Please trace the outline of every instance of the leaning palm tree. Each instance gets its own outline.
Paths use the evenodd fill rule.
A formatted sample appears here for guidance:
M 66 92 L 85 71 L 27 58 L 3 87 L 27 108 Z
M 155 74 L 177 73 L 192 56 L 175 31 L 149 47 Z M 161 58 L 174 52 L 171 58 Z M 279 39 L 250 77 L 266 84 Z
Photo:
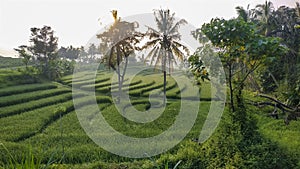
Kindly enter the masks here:
M 152 28 L 147 25 L 148 30 L 145 35 L 148 39 L 147 43 L 141 49 L 148 48 L 152 48 L 145 58 L 150 60 L 150 64 L 156 66 L 161 65 L 164 77 L 163 87 L 164 97 L 164 103 L 165 105 L 166 91 L 166 81 L 167 63 L 169 68 L 169 74 L 171 71 L 175 62 L 176 64 L 176 59 L 182 61 L 186 55 L 189 55 L 189 49 L 185 46 L 179 42 L 181 38 L 179 31 L 180 25 L 187 24 L 186 20 L 182 19 L 176 22 L 175 13 L 171 14 L 169 10 L 159 10 L 155 10 L 154 13 L 156 25 L 157 25 L 157 29 Z
M 250 5 L 248 3 L 247 8 L 248 9 L 244 9 L 242 6 L 238 6 L 235 8 L 239 18 L 240 18 L 246 22 L 252 21 L 254 16 L 255 12 L 253 9 L 249 9 Z
M 114 20 L 113 26 L 110 26 L 108 30 L 102 33 L 97 35 L 97 36 L 101 41 L 103 47 L 104 43 L 108 48 L 108 52 L 105 51 L 103 61 L 107 62 L 108 66 L 114 70 L 118 75 L 118 79 L 119 97 L 117 101 L 118 102 L 120 101 L 122 86 L 123 84 L 128 62 L 128 57 L 137 49 L 136 45 L 144 35 L 134 30 L 139 26 L 136 22 L 132 22 L 122 21 L 117 15 L 117 11 L 113 9 L 112 13 Z M 124 67 L 122 72 L 120 66 L 123 61 L 124 63 Z
M 263 32 L 265 36 L 269 36 L 270 32 L 272 19 L 272 15 L 274 11 L 274 7 L 272 2 L 270 1 L 265 1 L 265 3 L 264 4 L 260 4 L 256 6 L 255 14 L 255 18 L 259 20 L 260 22 L 260 28 L 262 32 Z

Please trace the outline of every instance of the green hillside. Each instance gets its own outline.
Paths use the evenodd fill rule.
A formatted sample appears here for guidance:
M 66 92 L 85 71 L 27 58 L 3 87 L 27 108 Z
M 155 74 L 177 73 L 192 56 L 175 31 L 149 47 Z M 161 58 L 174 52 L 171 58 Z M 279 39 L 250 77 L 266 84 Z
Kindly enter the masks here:
M 21 160 L 27 150 L 32 148 L 32 151 L 42 153 L 42 160 L 46 163 L 48 159 L 53 158 L 56 162 L 62 158 L 62 151 L 64 151 L 63 162 L 69 164 L 85 163 L 99 161 L 117 163 L 120 161 L 132 161 L 129 159 L 124 159 L 105 151 L 97 146 L 86 134 L 81 127 L 74 111 L 71 89 L 72 76 L 67 76 L 62 78 L 61 83 L 47 82 L 22 85 L 12 83 L 8 86 L 0 88 L 0 104 L 1 108 L 0 113 L 0 140 L 9 151 L 7 153 L 1 146 L 0 162 L 6 164 L 10 162 L 9 153 L 13 154 L 14 159 Z M 171 99 L 168 103 L 167 109 L 160 118 L 146 125 L 142 125 L 132 122 L 123 120 L 123 119 L 112 104 L 112 99 L 109 93 L 111 87 L 109 78 L 113 75 L 109 72 L 102 72 L 97 75 L 96 84 L 97 100 L 100 108 L 107 119 L 115 129 L 127 135 L 131 135 L 137 137 L 144 137 L 158 134 L 170 126 L 179 110 L 180 100 L 175 98 L 179 98 L 180 91 L 172 79 L 168 79 L 167 92 L 167 96 Z M 161 88 L 160 84 L 162 79 L 160 74 L 155 74 L 146 76 L 138 76 L 130 82 L 125 82 L 125 86 L 130 86 L 130 94 L 132 98 L 131 102 L 135 105 L 138 110 L 145 110 L 150 106 L 148 101 L 149 91 Z M 203 101 L 201 104 L 201 115 L 197 121 L 196 126 L 201 127 L 206 114 L 209 108 L 210 103 Z M 74 84 L 78 85 L 83 89 L 89 89 L 90 85 L 83 74 L 82 78 L 74 79 Z M 88 100 L 86 100 L 84 95 L 78 95 L 87 109 L 89 107 Z M 196 128 L 186 140 L 190 140 L 198 135 Z M 112 87 L 116 88 L 118 84 L 114 84 Z M 207 92 L 205 97 L 209 97 Z
M 191 141 L 198 137 L 200 129 L 205 119 L 210 106 L 210 101 L 206 101 L 210 96 L 209 83 L 204 83 L 201 88 L 203 101 L 201 101 L 198 117 L 194 126 L 188 135 L 179 145 L 163 154 L 155 157 L 136 160 L 122 157 L 109 153 L 98 146 L 86 135 L 79 122 L 73 107 L 71 87 L 72 75 L 61 78 L 61 83 L 53 82 L 39 82 L 21 85 L 7 81 L 8 86 L 0 88 L 0 144 L 0 166 L 7 167 L 16 161 L 23 164 L 32 158 L 28 153 L 45 165 L 49 162 L 52 169 L 57 167 L 64 168 L 121 168 L 125 166 L 132 168 L 152 168 L 156 166 L 173 166 L 181 160 L 181 168 L 197 166 L 215 166 L 212 164 L 208 165 L 207 160 L 215 159 L 218 155 L 208 156 L 219 143 L 227 145 L 230 140 L 218 142 L 226 136 L 226 123 L 231 123 L 226 110 L 218 130 L 210 140 L 201 145 Z M 100 109 L 108 122 L 118 131 L 126 135 L 136 137 L 147 137 L 159 134 L 171 126 L 180 108 L 180 91 L 173 79 L 168 77 L 167 91 L 168 103 L 162 115 L 151 123 L 141 124 L 126 120 L 120 115 L 113 104 L 109 89 L 117 89 L 117 84 L 110 85 L 112 72 L 102 71 L 97 74 L 95 82 L 96 98 Z M 300 157 L 299 140 L 300 122 L 294 122 L 287 126 L 281 121 L 266 117 L 261 113 L 254 113 L 258 123 L 259 139 L 268 140 L 257 143 L 251 145 L 254 152 L 249 157 L 261 158 L 256 161 L 267 160 L 271 166 L 278 163 L 279 166 L 287 165 L 287 167 L 295 166 Z M 149 91 L 161 88 L 162 79 L 161 74 L 137 75 L 131 82 L 126 81 L 125 85 L 129 86 L 131 101 L 138 110 L 147 110 L 150 105 L 148 99 Z M 91 82 L 87 80 L 88 76 L 83 72 L 77 79 L 72 79 L 75 85 L 83 90 L 90 90 Z M 76 96 L 87 110 L 94 111 L 89 109 L 90 103 L 84 94 Z M 233 160 L 241 161 L 244 166 L 249 162 L 255 160 L 233 156 Z M 10 76 L 18 76 L 17 72 L 11 72 Z M 258 111 L 252 109 L 248 111 Z M 225 147 L 230 148 L 230 144 Z

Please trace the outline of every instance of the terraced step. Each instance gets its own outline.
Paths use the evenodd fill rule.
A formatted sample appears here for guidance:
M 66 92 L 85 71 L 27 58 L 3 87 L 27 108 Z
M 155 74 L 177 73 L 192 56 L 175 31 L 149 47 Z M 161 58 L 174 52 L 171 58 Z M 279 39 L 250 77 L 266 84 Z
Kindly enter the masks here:
M 163 88 L 163 84 L 155 84 L 157 83 L 154 84 L 150 86 L 138 89 L 132 90 L 134 91 L 129 91 L 129 95 L 132 96 L 140 96 L 144 95 L 144 93 L 157 89 L 161 88 L 162 86 Z
M 178 86 L 177 86 L 169 90 L 167 90 L 166 95 L 167 98 L 178 99 L 180 99 L 181 98 L 180 93 L 184 91 L 186 89 L 186 85 L 181 89 L 180 90 Z
M 140 89 L 151 86 L 155 84 L 155 81 L 151 81 L 151 82 L 139 84 L 140 85 L 131 86 L 129 87 L 129 91 L 137 90 Z
M 47 136 L 53 136 L 60 135 L 61 131 L 61 127 L 60 126 L 62 123 L 63 127 L 63 132 L 68 135 L 73 135 L 71 134 L 77 135 L 81 135 L 79 134 L 85 135 L 87 134 L 83 131 L 83 130 L 78 120 L 78 118 L 75 111 L 73 111 L 68 114 L 50 124 L 44 129 L 43 133 L 47 134 Z M 98 105 L 101 112 L 103 110 L 110 105 L 112 104 L 110 103 L 102 103 Z M 88 106 L 90 105 L 85 105 L 83 108 L 88 110 Z
M 66 88 L 56 88 L 54 89 L 46 90 L 36 91 L 25 93 L 17 94 L 8 96 L 0 97 L 0 107 L 13 105 L 21 103 L 30 102 L 28 101 L 36 100 L 44 98 L 58 95 L 66 93 L 71 92 L 71 90 Z
M 69 101 L 62 102 L 58 104 L 47 106 L 37 109 L 31 111 L 25 112 L 21 114 L 0 119 L 0 133 L 6 133 L 0 136 L 0 140 L 12 141 L 17 142 L 31 137 L 38 133 L 43 131 L 50 125 L 61 117 L 73 111 L 74 109 L 73 100 L 67 100 Z M 78 96 L 77 101 L 79 101 L 80 105 L 79 107 L 83 107 L 87 106 L 91 103 L 88 97 Z M 105 101 L 105 104 L 111 103 L 111 99 L 108 97 L 97 97 L 97 102 L 101 102 L 102 105 Z
M 69 93 L 65 93 L 60 95 L 54 96 L 49 97 L 37 100 L 35 100 L 27 102 L 9 106 L 1 107 L 0 112 L 0 118 L 1 118 L 14 115 L 23 113 L 24 112 L 29 111 L 46 106 L 47 106 L 59 103 L 73 99 L 72 98 L 72 94 L 71 92 Z
M 71 109 L 73 107 L 72 100 L 68 100 L 70 101 L 62 102 L 58 105 L 58 104 L 47 106 L 37 109 L 31 111 L 25 112 L 21 114 L 0 119 L 0 133 L 6 133 L 0 136 L 0 140 L 13 141 L 18 141 L 23 139 L 29 137 L 39 131 L 44 124 L 48 121 L 55 118 L 55 117 L 59 115 L 60 112 L 55 112 L 59 106 L 63 106 L 67 109 Z
M 80 81 L 84 81 L 85 80 L 90 78 L 88 77 L 93 77 L 89 74 L 87 73 L 89 72 L 84 72 L 80 73 L 77 73 L 76 75 L 76 79 L 73 78 L 73 74 L 71 75 L 65 76 L 59 80 L 64 84 L 68 84 L 74 82 Z
M 103 84 L 103 86 L 95 88 L 95 92 L 96 91 L 100 93 L 107 93 L 111 91 L 112 87 L 116 88 L 118 88 L 113 86 L 118 86 L 118 82 L 114 82 L 112 83 L 110 82 L 108 83 Z M 124 83 L 125 83 L 130 79 L 124 79 Z
M 88 85 L 94 85 L 92 84 L 102 83 L 110 80 L 110 78 L 106 78 L 102 79 L 95 79 L 97 80 L 92 79 L 84 80 L 86 81 L 73 82 L 67 85 L 72 86 L 76 85 L 74 86 L 78 87 L 76 86 L 80 87 Z
M 107 83 L 100 82 L 93 84 L 84 85 L 80 86 L 81 89 L 86 90 L 92 90 L 93 88 L 98 89 L 105 87 L 111 87 L 109 86 L 118 84 L 118 82 L 113 82 L 112 84 L 110 80 L 109 82 L 105 82 Z M 128 81 L 128 79 L 124 79 L 124 82 Z
M 113 76 L 112 75 L 111 73 L 97 73 L 96 76 L 96 78 L 94 74 L 90 74 L 90 72 L 83 72 L 81 73 L 75 75 L 77 76 L 70 75 L 61 79 L 61 83 L 71 86 L 73 82 L 74 84 L 78 83 L 79 84 L 86 81 L 93 81 L 95 78 L 95 81 L 105 79 L 109 79 Z
M 128 87 L 131 88 L 135 87 L 141 84 L 142 82 L 142 80 L 136 80 L 138 81 L 134 81 L 130 83 L 125 83 L 122 85 L 123 91 L 129 90 L 128 89 Z M 114 85 L 111 87 L 112 92 L 117 92 L 118 90 L 118 83 Z
M 57 85 L 50 83 L 41 83 L 43 84 L 37 83 L 39 84 L 31 84 L 23 85 L 8 87 L 0 89 L 0 97 L 4 96 L 8 96 L 16 94 L 31 92 L 36 91 L 52 89 L 57 88 Z
M 171 81 L 167 81 L 166 90 L 167 92 L 172 89 L 176 87 L 177 87 L 177 85 L 175 81 L 173 81 L 169 82 Z M 153 89 L 151 88 L 143 89 L 142 91 L 142 95 L 145 96 L 149 96 L 149 95 L 151 92 L 152 90 L 159 89 L 157 88 L 154 86 L 153 85 Z M 162 88 L 161 87 L 161 91 L 163 91 L 163 88 Z M 163 87 L 163 84 L 162 86 Z

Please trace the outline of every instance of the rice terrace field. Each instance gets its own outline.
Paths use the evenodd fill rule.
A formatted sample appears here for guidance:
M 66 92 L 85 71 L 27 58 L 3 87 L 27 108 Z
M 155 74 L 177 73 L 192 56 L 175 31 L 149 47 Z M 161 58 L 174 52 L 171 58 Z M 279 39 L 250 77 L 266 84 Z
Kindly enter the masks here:
M 5 149 L 1 149 L 1 162 L 8 163 L 12 160 L 29 160 L 23 158 L 29 158 L 26 153 L 32 153 L 36 155 L 44 162 L 52 162 L 56 163 L 60 160 L 67 164 L 86 163 L 105 159 L 108 162 L 116 162 L 124 160 L 101 149 L 86 135 L 79 123 L 73 106 L 71 89 L 72 81 L 72 75 L 62 77 L 61 82 L 33 82 L 21 81 L 22 85 L 20 85 L 20 81 L 14 84 L 11 81 L 6 87 L 4 83 L 0 91 L 1 98 L 0 103 L 1 108 L 0 119 L 1 144 L 5 145 Z M 99 107 L 108 121 L 112 123 L 113 127 L 117 130 L 127 135 L 138 137 L 149 137 L 160 133 L 171 125 L 177 113 L 179 100 L 180 92 L 175 83 L 172 79 L 168 79 L 167 91 L 168 105 L 164 113 L 158 120 L 146 125 L 139 125 L 129 121 L 124 121 L 112 104 L 112 100 L 110 93 L 110 88 L 117 88 L 117 84 L 111 85 L 110 79 L 112 72 L 106 71 L 102 71 L 97 74 L 95 85 Z M 139 76 L 129 83 L 125 83 L 124 86 L 128 85 L 130 90 L 131 102 L 140 111 L 146 110 L 150 106 L 148 101 L 149 91 L 161 88 L 161 74 L 155 73 L 153 75 Z M 187 139 L 187 141 L 196 138 L 205 116 L 210 105 L 209 101 L 203 101 L 201 104 L 200 116 L 197 120 L 194 130 Z M 83 73 L 81 78 L 73 79 L 73 84 L 79 85 L 83 89 L 89 89 L 91 82 L 85 80 L 86 74 Z M 7 77 L 14 77 L 15 71 L 7 71 L 3 71 Z M 210 92 L 203 94 L 205 100 L 209 100 Z M 82 101 L 87 102 L 81 94 Z M 11 159 L 10 154 L 13 154 L 13 158 Z M 90 105 L 84 104 L 87 108 Z M 46 161 L 50 159 L 54 161 Z
M 127 120 L 121 116 L 113 103 L 110 91 L 118 88 L 118 83 L 111 83 L 112 71 L 100 71 L 97 73 L 94 85 L 88 79 L 89 75 L 83 72 L 76 76 L 77 78 L 72 80 L 73 75 L 64 76 L 57 82 L 53 82 L 46 80 L 33 81 L 32 79 L 22 79 L 16 70 L 7 70 L 1 69 L 2 78 L 7 83 L 3 83 L 0 92 L 0 125 L 1 155 L 1 164 L 7 167 L 14 168 L 15 161 L 19 161 L 19 166 L 27 166 L 30 168 L 45 166 L 52 168 L 121 168 L 125 167 L 134 168 L 151 168 L 161 166 L 173 166 L 179 162 L 183 161 L 182 166 L 184 165 L 197 167 L 201 163 L 199 158 L 204 156 L 203 152 L 204 148 L 198 145 L 194 140 L 199 137 L 199 132 L 206 118 L 210 105 L 211 96 L 210 89 L 210 83 L 203 83 L 201 86 L 201 103 L 197 119 L 195 125 L 185 139 L 181 143 L 171 150 L 159 156 L 140 160 L 121 157 L 108 152 L 104 150 L 94 143 L 86 134 L 79 122 L 73 106 L 72 95 L 72 83 L 83 90 L 90 90 L 91 86 L 95 86 L 96 98 L 99 107 L 103 115 L 113 128 L 125 135 L 141 138 L 154 136 L 162 132 L 172 125 L 179 110 L 180 106 L 180 91 L 174 80 L 168 76 L 167 93 L 168 100 L 166 109 L 159 118 L 150 123 L 140 124 Z M 161 89 L 162 85 L 162 77 L 161 73 L 151 71 L 147 71 L 138 75 L 130 82 L 125 80 L 124 86 L 129 86 L 129 93 L 132 105 L 139 110 L 144 111 L 150 108 L 149 97 L 149 92 L 155 89 Z M 256 117 L 263 120 L 260 129 L 262 133 L 266 133 L 266 138 L 279 139 L 279 143 L 297 157 L 299 152 L 298 141 L 294 139 L 294 143 L 287 146 L 281 137 L 294 135 L 299 132 L 297 128 L 298 123 L 293 123 L 286 128 L 281 121 L 274 121 L 257 114 Z M 89 103 L 84 94 L 73 97 L 78 97 L 82 102 L 85 109 L 89 110 Z M 276 124 L 277 130 L 273 129 Z M 288 129 L 283 132 L 283 128 Z M 295 144 L 295 148 L 290 146 Z
M 1 161 L 8 164 L 11 160 L 19 160 L 30 157 L 25 153 L 32 153 L 45 162 L 57 163 L 61 160 L 65 163 L 69 164 L 86 163 L 104 160 L 108 162 L 131 161 L 130 159 L 124 159 L 105 151 L 95 144 L 86 134 L 80 125 L 73 107 L 72 94 L 72 74 L 61 78 L 60 82 L 26 82 L 26 79 L 20 83 L 12 84 L 13 82 L 6 86 L 0 89 L 0 93 L 1 97 L 0 102 L 1 109 L 0 110 L 0 139 L 5 148 L 1 147 Z M 168 79 L 167 90 L 168 105 L 162 116 L 158 119 L 145 125 L 141 125 L 124 119 L 115 108 L 110 95 L 110 88 L 117 88 L 118 83 L 111 85 L 112 72 L 106 71 L 101 71 L 97 74 L 95 82 L 96 98 L 100 108 L 108 122 L 117 130 L 126 135 L 138 137 L 147 137 L 156 135 L 168 128 L 172 123 L 178 112 L 180 103 L 180 91 L 173 79 Z M 155 73 L 144 76 L 138 75 L 130 82 L 125 82 L 124 86 L 128 85 L 132 104 L 139 110 L 143 111 L 149 108 L 150 104 L 148 99 L 150 90 L 161 89 L 161 73 Z M 210 92 L 203 92 L 200 113 L 194 128 L 186 139 L 187 142 L 191 142 L 192 138 L 197 138 L 199 129 L 204 121 L 210 105 Z M 83 71 L 81 78 L 73 79 L 73 84 L 78 85 L 84 90 L 88 90 L 92 83 L 85 80 L 86 75 Z M 15 71 L 3 71 L 9 78 L 14 76 Z M 83 95 L 78 95 L 83 103 L 88 102 Z M 203 84 L 209 90 L 209 84 Z M 13 153 L 13 159 L 9 155 Z M 88 103 L 83 106 L 89 107 Z M 54 161 L 46 161 L 50 159 Z
M 247 4 L 241 0 L 219 2 L 213 1 L 179 1 L 175 3 L 152 1 L 80 1 L 72 2 L 44 1 L 38 2 L 1 0 L 0 59 L 0 169 L 300 169 L 300 2 L 267 1 L 261 0 Z

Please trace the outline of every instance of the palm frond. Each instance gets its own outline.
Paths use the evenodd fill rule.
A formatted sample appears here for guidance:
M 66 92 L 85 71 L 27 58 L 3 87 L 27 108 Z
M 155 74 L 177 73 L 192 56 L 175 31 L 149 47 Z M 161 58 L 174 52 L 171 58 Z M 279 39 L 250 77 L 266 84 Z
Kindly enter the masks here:
M 164 26 L 162 22 L 161 22 L 159 18 L 155 17 L 156 24 L 159 30 L 163 30 L 164 29 L 163 26 Z
M 148 54 L 146 58 L 151 58 L 150 62 L 151 66 L 154 62 L 155 66 L 161 64 L 163 71 L 169 64 L 169 69 L 173 69 L 174 62 L 177 66 L 177 61 L 185 59 L 185 54 L 189 55 L 189 49 L 182 44 L 178 42 L 181 38 L 179 31 L 181 25 L 187 24 L 186 20 L 182 19 L 176 22 L 175 13 L 172 13 L 168 10 L 154 10 L 155 21 L 158 29 L 154 29 L 148 26 L 146 26 L 148 29 L 145 35 L 149 40 L 142 48 L 146 48 L 153 47 L 153 48 Z
M 178 46 L 172 45 L 171 50 L 172 50 L 172 54 L 173 52 L 174 54 L 178 59 L 182 61 L 183 60 L 185 55 L 184 54 L 179 48 L 176 47 Z
M 152 28 L 149 26 L 145 26 L 148 30 L 147 29 L 146 35 L 150 34 L 151 33 L 161 34 L 161 33 L 153 28 Z
M 170 73 L 174 70 L 174 65 L 173 67 L 174 64 L 171 64 L 173 63 L 175 63 L 176 66 L 178 66 L 177 60 L 175 59 L 173 53 L 170 53 L 171 57 L 170 57 L 171 59 L 172 60 L 168 63 L 172 63 L 169 65 L 171 67 L 169 68 L 170 70 L 169 74 Z
M 176 41 L 174 41 L 171 43 L 175 46 L 177 47 L 175 48 L 182 48 L 186 53 L 186 55 L 190 55 L 190 51 L 189 51 L 188 47 L 187 47 L 180 43 Z
M 169 34 L 171 29 L 172 29 L 173 26 L 175 21 L 175 13 L 174 13 L 171 15 L 169 14 L 166 19 L 167 20 L 166 27 L 167 32 L 168 30 L 167 34 Z
M 180 40 L 181 38 L 181 37 L 180 33 L 176 33 L 168 36 L 169 38 L 167 39 L 176 40 Z
M 154 65 L 155 65 L 156 68 L 159 64 L 159 63 L 163 61 L 163 57 L 164 57 L 162 53 L 163 51 L 163 49 L 161 48 L 159 48 L 157 53 L 156 54 L 156 58 L 155 56 L 156 60 L 156 61 Z M 161 65 L 163 65 L 162 63 Z
M 236 9 L 238 16 L 239 17 L 243 19 L 244 21 L 248 21 L 248 13 L 243 7 L 239 6 L 238 6 L 234 9 Z
M 164 12 L 163 10 L 158 10 L 154 11 L 154 14 L 157 27 L 161 33 L 162 31 L 163 33 L 164 28 L 165 24 L 164 26 L 163 20 L 165 19 Z
M 182 19 L 177 22 L 176 23 L 169 31 L 168 34 L 172 34 L 177 33 L 181 25 L 183 25 L 187 24 L 187 21 L 183 19 Z
M 172 63 L 174 62 L 176 66 L 178 65 L 177 60 L 174 56 L 174 53 L 173 52 L 169 52 L 169 58 L 168 56 L 169 62 L 170 64 L 171 62 L 170 67 L 173 68 L 173 64 Z
M 152 51 L 147 55 L 146 59 L 147 61 L 150 57 L 151 58 L 150 63 L 150 65 L 152 65 L 154 61 L 158 59 L 159 57 L 159 52 L 161 48 L 159 46 L 155 46 L 157 47 L 154 47 Z
M 146 49 L 154 46 L 162 40 L 160 39 L 155 39 L 147 42 L 145 42 L 147 43 L 143 45 L 142 48 L 142 49 Z
M 152 58 L 153 54 L 157 49 L 157 46 L 153 47 L 149 53 L 147 55 L 144 60 L 146 61 L 147 60 L 150 58 Z

